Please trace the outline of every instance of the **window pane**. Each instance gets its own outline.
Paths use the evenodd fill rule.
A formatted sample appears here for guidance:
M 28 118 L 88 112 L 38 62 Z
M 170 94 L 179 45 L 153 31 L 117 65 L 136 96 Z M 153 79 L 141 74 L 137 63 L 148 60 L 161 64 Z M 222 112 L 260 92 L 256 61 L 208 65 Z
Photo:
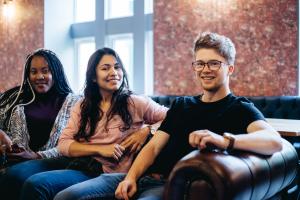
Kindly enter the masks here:
M 153 13 L 153 0 L 145 0 L 144 4 L 144 8 L 145 14 L 149 14 Z
M 121 34 L 117 35 L 109 35 L 107 38 L 107 46 L 108 46 L 115 50 L 119 55 L 123 63 L 125 70 L 127 71 L 129 83 L 130 88 L 132 88 L 133 80 L 132 78 L 133 76 L 133 36 L 132 34 Z
M 78 83 L 77 88 L 77 92 L 81 92 L 83 90 L 85 81 L 85 76 L 88 62 L 89 58 L 95 50 L 95 42 L 91 39 L 87 39 L 85 40 L 81 40 L 77 41 L 77 48 L 78 56 L 77 54 L 78 64 L 78 72 L 77 77 Z
M 95 20 L 95 0 L 76 0 L 75 18 L 75 22 L 82 22 L 91 21 Z
M 153 82 L 154 77 L 153 58 L 153 31 L 147 31 L 145 35 L 145 62 L 144 67 L 145 65 L 145 72 L 144 70 L 145 76 L 144 74 L 145 79 L 144 84 L 145 88 L 144 89 L 144 93 L 147 95 L 153 95 L 154 85 L 154 80 Z
M 105 0 L 105 19 L 116 18 L 122 17 L 133 16 L 133 0 Z

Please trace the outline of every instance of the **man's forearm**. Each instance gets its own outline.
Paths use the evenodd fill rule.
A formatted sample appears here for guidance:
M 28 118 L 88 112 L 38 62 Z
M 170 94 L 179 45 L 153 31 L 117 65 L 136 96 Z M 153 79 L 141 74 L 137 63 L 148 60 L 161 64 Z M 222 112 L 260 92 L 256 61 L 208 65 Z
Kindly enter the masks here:
M 282 147 L 281 142 L 281 138 L 279 133 L 275 131 L 275 129 L 269 125 L 269 124 L 262 120 L 257 120 L 248 125 L 247 130 L 248 134 L 242 134 L 234 136 L 236 140 L 233 148 L 237 149 L 249 151 L 257 153 L 266 155 L 270 155 L 276 152 L 281 150 Z
M 157 132 L 149 142 L 141 151 L 138 155 L 130 169 L 125 179 L 137 180 L 152 164 L 164 146 L 165 146 L 169 139 L 169 135 L 161 131 L 157 131 Z
M 128 173 L 126 177 L 127 178 L 131 179 L 136 181 L 152 164 L 154 161 L 156 156 L 154 157 L 152 148 L 150 147 L 144 147 L 135 160 Z
M 250 151 L 261 154 L 267 155 L 271 155 L 276 152 L 281 150 L 282 146 L 281 145 L 281 137 L 275 134 L 270 134 L 269 132 L 273 131 L 271 130 L 261 130 L 252 133 L 246 134 L 237 135 L 235 136 L 236 140 L 235 143 L 234 148 L 242 150 Z

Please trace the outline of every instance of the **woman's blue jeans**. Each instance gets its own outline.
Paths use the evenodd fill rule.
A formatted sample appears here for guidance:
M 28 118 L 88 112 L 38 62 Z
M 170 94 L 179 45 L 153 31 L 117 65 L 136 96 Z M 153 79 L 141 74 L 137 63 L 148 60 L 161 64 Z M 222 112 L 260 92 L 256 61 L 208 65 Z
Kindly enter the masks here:
M 12 166 L 6 169 L 5 173 L 0 175 L 0 197 L 5 200 L 7 199 L 11 200 L 15 200 L 19 199 L 21 189 L 26 179 L 35 174 L 46 171 L 66 168 L 69 162 L 69 158 L 63 157 L 59 157 L 61 158 L 57 158 L 38 160 L 32 160 L 20 163 Z
M 70 158 L 61 157 L 49 159 L 27 161 L 13 166 L 7 169 L 6 173 L 0 177 L 0 194 L 1 199 L 18 200 L 16 199 L 32 200 L 37 199 L 41 200 L 48 199 L 62 200 L 91 199 L 113 199 L 115 191 L 118 185 L 124 178 L 126 174 L 120 173 L 104 174 L 97 176 L 88 174 L 82 171 L 65 169 L 70 164 Z M 135 199 L 152 200 L 156 200 L 161 199 L 163 188 L 165 181 L 160 180 L 156 180 L 150 177 L 146 176 L 140 179 L 138 183 L 138 191 Z
M 27 179 L 22 189 L 21 196 L 21 200 L 33 200 L 37 199 L 42 200 L 50 199 L 59 200 L 73 200 L 110 199 L 114 199 L 115 191 L 118 185 L 124 178 L 126 174 L 121 173 L 103 174 L 97 177 L 92 178 L 80 171 L 72 170 L 56 170 L 54 171 L 46 172 L 37 174 Z M 148 200 L 158 200 L 162 198 L 163 186 L 166 181 L 156 180 L 147 176 L 140 178 L 138 185 L 138 191 L 135 199 Z

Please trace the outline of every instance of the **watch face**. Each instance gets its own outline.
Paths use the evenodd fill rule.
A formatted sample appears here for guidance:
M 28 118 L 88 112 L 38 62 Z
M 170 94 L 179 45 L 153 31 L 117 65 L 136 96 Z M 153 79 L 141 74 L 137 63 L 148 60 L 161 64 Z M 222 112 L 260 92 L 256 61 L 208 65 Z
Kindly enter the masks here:
M 234 138 L 235 137 L 231 134 L 226 132 L 223 134 L 223 137 L 230 139 L 230 138 Z
M 154 135 L 156 131 L 156 130 L 151 127 L 150 132 L 153 136 Z
M 155 135 L 153 134 L 157 131 L 151 126 L 153 125 L 148 125 L 149 129 L 150 129 L 149 132 L 150 134 Z

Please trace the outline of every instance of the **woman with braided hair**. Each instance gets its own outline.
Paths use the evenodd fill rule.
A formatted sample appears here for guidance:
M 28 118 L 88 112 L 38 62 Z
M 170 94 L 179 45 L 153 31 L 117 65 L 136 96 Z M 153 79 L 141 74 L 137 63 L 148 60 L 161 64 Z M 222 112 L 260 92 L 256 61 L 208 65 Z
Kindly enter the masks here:
M 167 112 L 167 108 L 160 105 L 147 96 L 134 94 L 129 88 L 126 71 L 119 56 L 113 49 L 107 48 L 102 48 L 95 51 L 90 57 L 87 68 L 85 85 L 83 98 L 76 103 L 72 109 L 69 120 L 60 137 L 57 148 L 64 157 L 38 160 L 32 160 L 15 165 L 11 167 L 0 181 L 0 193 L 12 200 L 17 199 L 65 199 L 89 199 L 95 194 L 93 198 L 98 199 L 98 189 L 103 190 L 106 189 L 101 187 L 110 183 L 97 182 L 98 178 L 102 180 L 101 176 L 113 173 L 126 173 L 138 152 L 146 142 L 152 131 L 158 127 L 164 118 Z M 59 197 L 54 197 L 59 193 Z
M 59 137 L 68 120 L 71 108 L 78 99 L 78 96 L 72 94 L 72 91 L 68 84 L 63 67 L 59 59 L 55 53 L 46 49 L 39 49 L 28 55 L 24 67 L 24 72 L 21 85 L 13 88 L 3 93 L 0 97 L 0 142 L 6 149 L 8 161 L 7 166 L 17 162 L 34 159 L 55 157 L 59 156 L 56 146 Z

